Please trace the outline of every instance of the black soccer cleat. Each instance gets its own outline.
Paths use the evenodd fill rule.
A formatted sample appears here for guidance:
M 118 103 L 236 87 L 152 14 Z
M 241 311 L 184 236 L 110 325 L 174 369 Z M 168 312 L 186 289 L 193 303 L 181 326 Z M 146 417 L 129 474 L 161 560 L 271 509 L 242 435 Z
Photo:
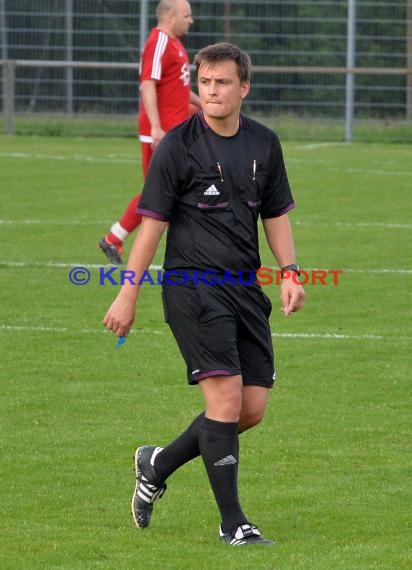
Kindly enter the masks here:
M 257 544 L 268 546 L 275 544 L 275 542 L 262 537 L 256 526 L 251 523 L 246 523 L 239 525 L 232 533 L 223 533 L 221 526 L 219 532 L 221 542 L 234 546 L 238 546 L 245 545 L 245 546 Z
M 117 265 L 122 265 L 123 263 L 121 256 L 123 248 L 110 243 L 107 241 L 106 237 L 101 238 L 98 243 L 100 248 L 104 253 L 112 264 Z
M 131 509 L 134 521 L 138 528 L 146 528 L 149 526 L 153 509 L 153 503 L 158 499 L 162 497 L 165 492 L 167 487 L 165 483 L 158 484 L 153 464 L 154 458 L 162 448 L 154 446 L 142 446 L 137 449 L 135 455 L 136 486 L 133 495 L 131 505 Z

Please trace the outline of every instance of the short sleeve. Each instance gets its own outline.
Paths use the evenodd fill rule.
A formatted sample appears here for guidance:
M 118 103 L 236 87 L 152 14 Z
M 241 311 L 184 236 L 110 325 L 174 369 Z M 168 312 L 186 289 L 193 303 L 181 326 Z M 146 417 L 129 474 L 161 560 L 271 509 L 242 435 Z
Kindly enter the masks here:
M 184 170 L 184 150 L 174 140 L 170 135 L 166 135 L 162 140 L 153 155 L 151 159 L 138 210 L 139 214 L 155 218 L 166 221 L 170 219 L 173 210 L 178 197 L 182 174 Z
M 295 206 L 284 162 L 282 149 L 278 138 L 273 132 L 273 139 L 267 165 L 269 172 L 267 183 L 262 199 L 261 206 L 260 215 L 262 219 L 276 217 L 283 215 L 295 207 Z
M 168 43 L 168 35 L 162 32 L 155 30 L 148 39 L 144 48 L 141 64 L 140 77 L 141 81 L 153 79 L 159 81 L 162 77 L 162 71 L 164 63 L 163 61 Z

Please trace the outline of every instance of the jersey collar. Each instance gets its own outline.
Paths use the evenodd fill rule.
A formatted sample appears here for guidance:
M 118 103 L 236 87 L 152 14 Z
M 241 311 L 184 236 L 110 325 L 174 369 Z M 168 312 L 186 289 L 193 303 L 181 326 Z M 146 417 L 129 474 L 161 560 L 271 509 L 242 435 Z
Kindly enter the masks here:
M 197 113 L 197 117 L 198 117 L 201 124 L 202 130 L 205 131 L 210 129 L 210 127 L 205 120 L 203 111 L 198 111 Z M 243 128 L 243 118 L 241 114 L 239 116 L 239 127 L 240 129 Z

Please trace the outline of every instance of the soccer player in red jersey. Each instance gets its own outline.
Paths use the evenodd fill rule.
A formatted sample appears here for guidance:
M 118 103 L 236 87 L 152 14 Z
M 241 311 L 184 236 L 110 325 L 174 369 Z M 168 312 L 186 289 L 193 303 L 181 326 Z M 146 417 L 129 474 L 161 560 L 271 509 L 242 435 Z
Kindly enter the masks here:
M 200 107 L 199 96 L 190 90 L 190 71 L 189 58 L 180 38 L 186 34 L 193 22 L 190 4 L 187 0 L 160 0 L 156 12 L 158 24 L 151 32 L 146 42 L 141 56 L 140 69 L 140 104 L 138 126 L 142 154 L 143 172 L 145 179 L 152 154 L 165 133 L 185 120 Z M 108 234 L 99 241 L 99 246 L 112 263 L 120 265 L 124 239 L 141 223 L 141 216 L 137 212 L 140 199 L 140 193 L 131 200 L 119 221 L 113 224 Z

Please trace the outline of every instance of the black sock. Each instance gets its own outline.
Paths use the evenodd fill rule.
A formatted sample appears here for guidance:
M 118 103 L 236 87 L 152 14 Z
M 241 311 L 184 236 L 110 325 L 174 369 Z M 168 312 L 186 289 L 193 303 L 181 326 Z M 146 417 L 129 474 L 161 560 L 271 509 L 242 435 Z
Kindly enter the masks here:
M 199 416 L 195 418 L 188 428 L 171 443 L 162 450 L 155 458 L 155 468 L 156 474 L 162 483 L 177 469 L 189 461 L 200 455 L 199 444 L 199 432 L 201 421 L 204 416 L 204 411 Z
M 222 519 L 222 529 L 225 533 L 229 532 L 235 527 L 247 521 L 239 502 L 237 480 L 239 453 L 238 422 L 222 422 L 209 419 L 204 417 L 201 422 L 199 437 L 199 447 Z

